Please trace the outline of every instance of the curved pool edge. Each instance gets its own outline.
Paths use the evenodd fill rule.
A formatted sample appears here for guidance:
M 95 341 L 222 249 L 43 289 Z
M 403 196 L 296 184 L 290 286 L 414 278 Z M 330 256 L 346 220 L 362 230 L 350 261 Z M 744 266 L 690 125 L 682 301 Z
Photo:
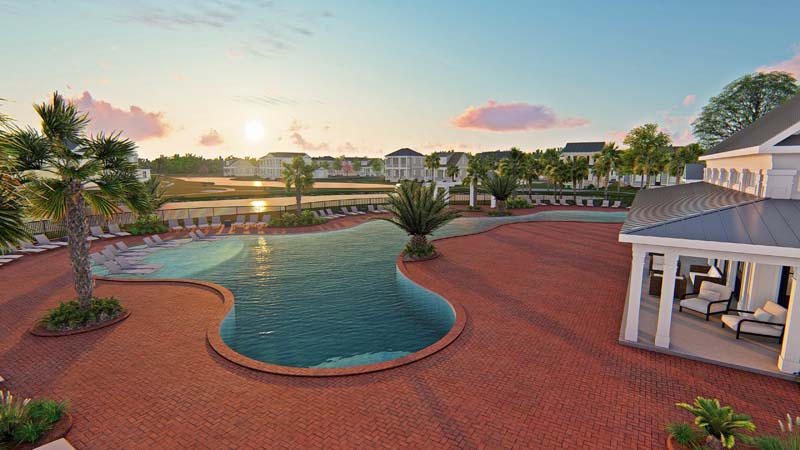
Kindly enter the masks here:
M 403 366 L 418 361 L 434 354 L 451 344 L 462 332 L 466 323 L 466 312 L 462 306 L 456 302 L 441 297 L 453 310 L 455 314 L 455 322 L 447 334 L 432 344 L 418 351 L 402 357 L 378 363 L 357 366 L 338 368 L 308 368 L 276 365 L 253 359 L 235 351 L 224 342 L 220 333 L 222 322 L 227 316 L 235 301 L 233 293 L 225 287 L 215 283 L 202 280 L 182 279 L 119 278 L 100 276 L 94 276 L 95 280 L 112 283 L 120 283 L 183 284 L 211 290 L 218 294 L 224 306 L 221 316 L 218 320 L 214 320 L 206 329 L 206 341 L 217 354 L 228 361 L 240 366 L 261 372 L 289 376 L 312 377 L 329 377 L 355 375 L 377 372 Z M 405 269 L 401 267 L 402 257 L 398 256 L 399 261 L 398 267 L 403 275 L 412 283 L 417 284 L 406 275 Z

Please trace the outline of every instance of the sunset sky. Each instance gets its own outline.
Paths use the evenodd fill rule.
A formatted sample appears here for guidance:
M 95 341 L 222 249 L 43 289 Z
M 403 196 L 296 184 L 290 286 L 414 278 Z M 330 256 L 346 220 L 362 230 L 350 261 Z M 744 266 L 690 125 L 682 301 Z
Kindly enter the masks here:
M 730 81 L 748 72 L 776 68 L 800 74 L 800 29 L 796 25 L 800 2 L 704 2 L 598 2 L 348 1 L 312 2 L 250 1 L 124 2 L 0 1 L 4 61 L 0 76 L 0 110 L 23 124 L 37 125 L 30 104 L 43 101 L 54 89 L 77 101 L 93 118 L 96 129 L 121 131 L 139 144 L 141 157 L 190 152 L 205 155 L 261 156 L 270 151 L 305 151 L 312 155 L 381 155 L 406 146 L 426 153 L 437 150 L 481 151 L 518 146 L 526 150 L 564 145 L 568 141 L 621 139 L 626 129 L 653 120 L 669 130 L 677 144 L 690 142 L 689 123 L 706 101 Z M 258 139 L 259 124 L 265 133 Z

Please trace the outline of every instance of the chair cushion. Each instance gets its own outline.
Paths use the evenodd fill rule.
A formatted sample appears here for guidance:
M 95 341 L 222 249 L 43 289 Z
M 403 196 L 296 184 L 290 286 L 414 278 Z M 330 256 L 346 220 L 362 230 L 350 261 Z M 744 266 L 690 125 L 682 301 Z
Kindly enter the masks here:
M 714 278 L 720 278 L 723 276 L 722 275 L 716 267 L 712 265 L 709 269 L 707 273 L 708 276 Z
M 680 305 L 681 307 L 705 314 L 708 308 L 710 301 L 702 298 L 692 298 L 681 300 Z M 717 303 L 710 306 L 711 307 L 710 313 L 715 313 L 724 311 L 728 308 L 726 303 Z
M 700 286 L 700 292 L 703 292 L 704 288 L 712 290 L 718 292 L 720 296 L 720 299 L 729 299 L 732 294 L 732 289 L 729 287 L 709 281 L 703 281 Z
M 720 293 L 712 290 L 706 290 L 705 292 L 701 291 L 698 296 L 699 299 L 701 299 L 705 300 L 709 302 L 715 302 L 720 300 Z
M 753 315 L 756 321 L 757 320 L 766 322 L 771 321 L 771 320 L 774 316 L 761 308 L 757 308 Z
M 758 334 L 768 336 L 779 337 L 782 332 L 782 327 L 776 325 L 772 325 L 749 322 L 746 322 L 742 324 L 740 331 L 748 333 Z M 736 330 L 740 320 L 742 320 L 746 318 L 738 315 L 728 315 L 726 314 L 721 317 L 722 322 L 731 329 Z
M 770 320 L 771 321 L 778 324 L 785 324 L 787 315 L 787 309 L 771 301 L 767 301 L 763 307 L 764 310 L 773 316 Z

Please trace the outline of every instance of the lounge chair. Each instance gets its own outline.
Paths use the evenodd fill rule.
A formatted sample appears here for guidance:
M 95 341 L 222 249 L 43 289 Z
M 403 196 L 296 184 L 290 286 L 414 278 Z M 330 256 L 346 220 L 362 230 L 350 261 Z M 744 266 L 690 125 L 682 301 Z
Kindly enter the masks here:
M 350 211 L 345 207 L 340 207 L 340 212 L 346 216 L 354 216 L 359 214 L 355 213 L 354 213 Z
M 183 225 L 186 230 L 195 229 L 198 227 L 193 223 L 193 219 L 191 218 L 184 218 L 183 221 Z
M 127 252 L 135 252 L 150 253 L 157 250 L 146 247 L 142 248 L 141 247 L 137 248 L 131 248 L 127 246 L 124 242 L 120 241 L 115 244 L 118 250 L 123 254 Z
M 153 264 L 141 264 L 135 263 L 123 256 L 119 256 L 115 261 L 122 269 L 158 269 L 162 267 L 161 265 Z
M 62 246 L 67 246 L 69 243 L 62 241 L 52 241 L 43 234 L 38 234 L 33 236 L 39 246 L 51 245 Z
M 245 224 L 245 216 L 243 215 L 237 215 L 235 220 L 231 225 L 231 229 L 232 229 L 238 226 L 242 226 L 242 228 Z
M 196 235 L 202 240 L 218 240 L 221 238 L 217 236 L 211 236 L 207 235 L 200 230 L 196 230 Z
M 110 233 L 120 237 L 129 236 L 131 236 L 131 233 L 127 232 L 121 230 L 118 224 L 113 223 L 108 225 L 109 231 Z
M 182 244 L 182 242 L 177 242 L 172 240 L 166 241 L 162 240 L 162 238 L 157 234 L 155 234 L 150 237 L 154 240 L 156 244 L 163 246 L 177 246 Z
M 538 198 L 535 198 L 534 201 L 534 206 L 543 206 L 544 204 L 542 200 Z
M 382 213 L 390 213 L 390 211 L 381 207 L 382 206 L 376 206 L 376 210 Z
M 209 228 L 209 224 L 206 216 L 202 216 L 198 218 L 198 221 L 197 228 L 201 229 L 205 229 Z
M 271 220 L 271 216 L 270 214 L 266 214 L 262 216 L 261 220 L 257 223 L 259 226 L 268 227 Z
M 107 261 L 102 264 L 111 274 L 147 274 L 152 273 L 156 271 L 156 269 L 147 269 L 143 268 L 129 269 L 123 269 L 120 265 L 113 261 Z
M 97 226 L 91 226 L 90 229 L 90 234 L 95 237 L 105 239 L 113 238 L 118 237 L 114 235 L 109 233 L 105 233 L 102 228 L 103 227 Z
M 150 252 L 139 251 L 135 250 L 128 249 L 124 251 L 119 249 L 113 245 L 109 245 L 103 248 L 108 249 L 111 253 L 117 256 L 140 257 L 147 256 Z
M 316 211 L 312 211 L 312 216 L 313 216 L 315 220 L 324 219 L 328 219 L 323 216 L 319 216 L 321 215 Z
M 617 200 L 612 204 L 611 208 L 620 208 L 621 206 L 621 201 Z
M 184 229 L 183 227 L 178 224 L 177 219 L 169 219 L 168 222 L 169 229 L 172 231 L 180 231 Z
M 689 271 L 689 278 L 692 284 L 693 292 L 697 292 L 698 288 L 706 281 L 718 284 L 726 284 L 723 275 L 718 268 L 712 265 L 705 266 L 703 265 L 691 265 Z
M 98 265 L 101 265 L 108 260 L 103 254 L 99 253 L 92 253 L 89 255 L 93 262 Z
M 367 206 L 367 212 L 375 214 L 379 213 L 372 204 L 368 205 Z
M 189 236 L 192 242 L 196 242 L 207 241 L 211 239 L 203 239 L 198 236 L 195 231 L 190 231 Z
M 586 205 L 584 206 L 590 207 L 594 207 L 594 201 L 591 199 L 585 199 L 585 201 Z
M 325 210 L 329 218 L 337 218 L 346 217 L 346 215 L 337 213 L 334 213 L 331 208 L 330 208 L 325 209 Z
M 35 245 L 29 242 L 22 240 L 18 241 L 22 249 L 35 249 L 48 250 L 60 248 L 60 246 L 56 245 Z
M 609 206 L 609 200 L 603 200 L 603 201 L 601 205 L 602 208 L 608 208 Z
M 213 227 L 221 228 L 223 225 L 221 221 L 219 216 L 213 216 L 212 219 L 210 226 Z
M 703 315 L 707 322 L 711 315 L 724 314 L 729 310 L 729 304 L 732 297 L 732 289 L 723 285 L 707 281 L 701 284 L 699 293 L 695 296 L 687 297 L 680 301 L 679 306 L 679 311 L 689 310 Z
M 245 223 L 245 227 L 250 228 L 248 227 L 254 226 L 258 227 L 259 222 L 258 218 L 258 214 L 251 214 L 248 219 Z
M 351 211 L 356 214 L 360 215 L 364 215 L 367 213 L 362 211 L 361 211 L 356 207 L 358 206 L 351 206 Z
M 741 334 L 746 334 L 778 338 L 779 342 L 783 340 L 787 315 L 787 309 L 771 301 L 767 301 L 762 308 L 758 308 L 754 311 L 749 311 L 733 309 L 728 310 L 738 314 L 724 314 L 721 318 L 722 328 L 728 327 L 736 331 L 736 339 L 739 339 Z
M 25 255 L 13 254 L 0 254 L 0 258 L 5 259 L 9 259 L 13 260 L 22 258 Z
M 90 235 L 85 238 L 86 241 L 91 241 L 100 240 L 98 239 L 100 238 L 93 236 Z

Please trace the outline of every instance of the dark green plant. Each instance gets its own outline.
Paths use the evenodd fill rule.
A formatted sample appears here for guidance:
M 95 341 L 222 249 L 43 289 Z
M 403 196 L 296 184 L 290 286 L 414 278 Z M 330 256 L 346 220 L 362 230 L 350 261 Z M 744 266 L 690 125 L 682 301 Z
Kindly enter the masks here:
M 314 217 L 311 211 L 306 210 L 299 214 L 287 212 L 278 217 L 272 218 L 269 223 L 269 227 L 292 227 L 313 225 L 325 223 L 324 219 Z
M 504 213 L 506 209 L 506 201 L 513 194 L 517 187 L 517 183 L 516 179 L 509 175 L 498 175 L 496 172 L 490 171 L 484 179 L 483 182 L 484 187 L 494 196 L 497 202 L 497 207 L 499 211 Z
M 40 319 L 40 324 L 49 330 L 72 330 L 81 328 L 118 317 L 124 310 L 116 298 L 111 297 L 109 298 L 93 298 L 88 308 L 82 308 L 77 300 L 62 302 L 56 307 L 47 311 L 45 315 Z
M 530 202 L 526 199 L 522 197 L 510 198 L 506 203 L 508 209 L 515 209 L 530 208 L 531 206 Z
M 490 216 L 497 217 L 511 216 L 512 214 L 511 212 L 507 211 L 493 210 L 489 210 L 487 214 Z
M 296 214 L 301 215 L 301 203 L 302 195 L 310 193 L 314 185 L 313 173 L 316 167 L 312 164 L 307 164 L 302 156 L 296 156 L 290 162 L 282 164 L 282 178 L 285 184 L 286 191 L 291 193 L 293 187 L 296 200 Z
M 151 235 L 166 232 L 168 229 L 167 225 L 156 216 L 152 215 L 150 216 L 140 216 L 133 224 L 128 227 L 128 232 L 134 235 Z
M 466 208 L 468 211 L 477 212 L 481 211 L 483 209 L 479 206 L 467 206 L 467 208 Z
M 759 436 L 754 439 L 756 447 L 760 450 L 800 450 L 800 416 L 794 418 L 789 413 L 785 424 L 781 419 L 779 422 L 781 433 L 777 435 Z
M 752 440 L 745 432 L 752 432 L 756 428 L 749 415 L 735 413 L 730 406 L 721 407 L 718 399 L 708 399 L 698 396 L 691 405 L 686 403 L 679 403 L 675 405 L 695 415 L 695 424 L 707 433 L 706 445 L 711 448 L 733 448 L 737 438 L 745 442 Z
M 411 238 L 406 248 L 411 250 L 417 256 L 427 256 L 435 253 L 434 247 L 429 243 L 426 237 L 459 215 L 457 211 L 448 209 L 444 192 L 437 190 L 435 182 L 426 186 L 416 181 L 402 181 L 396 192 L 390 193 L 386 207 L 392 214 L 392 218 L 380 218 L 394 224 L 405 231 Z
M 435 248 L 432 243 L 428 242 L 428 244 L 421 248 L 416 248 L 412 247 L 410 243 L 405 246 L 403 254 L 417 258 L 421 258 L 435 255 Z
M 705 433 L 697 428 L 697 427 L 685 422 L 677 422 L 669 424 L 666 428 L 666 430 L 674 440 L 683 445 L 689 447 L 697 444 L 705 437 Z
M 10 392 L 0 391 L 0 448 L 5 448 L 5 444 L 20 443 L 34 443 L 56 423 L 60 420 L 66 412 L 68 405 L 67 401 L 59 402 L 48 399 L 39 399 L 35 400 L 15 398 Z

